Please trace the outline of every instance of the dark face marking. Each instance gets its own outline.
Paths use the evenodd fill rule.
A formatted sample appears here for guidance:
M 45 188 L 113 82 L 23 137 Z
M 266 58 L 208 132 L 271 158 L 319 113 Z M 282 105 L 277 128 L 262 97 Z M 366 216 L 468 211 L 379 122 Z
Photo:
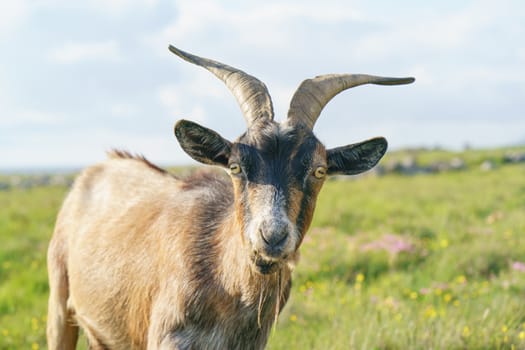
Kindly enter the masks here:
M 232 144 L 229 164 L 239 164 L 242 170 L 236 174 L 231 174 L 236 194 L 236 213 L 244 233 L 244 240 L 250 243 L 255 268 L 261 273 L 271 273 L 292 254 L 297 250 L 310 223 L 317 195 L 324 181 L 313 176 L 316 167 L 321 166 L 326 167 L 326 151 L 310 130 L 302 128 L 288 128 L 276 123 L 269 123 L 264 129 L 254 133 L 247 132 Z
M 271 273 L 294 256 L 311 222 L 318 194 L 322 186 L 326 174 L 357 174 L 370 169 L 380 160 L 388 147 L 385 138 L 377 138 L 337 148 L 326 150 L 309 129 L 300 123 L 286 122 L 279 124 L 273 121 L 257 124 L 255 129 L 250 129 L 233 143 L 223 138 L 216 132 L 189 121 L 182 120 L 175 125 L 175 133 L 182 148 L 192 157 L 200 162 L 230 168 L 234 191 L 234 204 L 237 220 L 240 226 L 243 240 L 249 249 L 256 270 L 263 274 Z

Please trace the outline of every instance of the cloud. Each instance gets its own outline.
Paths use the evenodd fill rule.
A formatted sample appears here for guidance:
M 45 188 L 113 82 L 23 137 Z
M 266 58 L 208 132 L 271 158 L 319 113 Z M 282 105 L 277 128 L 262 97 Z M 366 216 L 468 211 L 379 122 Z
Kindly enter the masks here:
M 133 12 L 140 12 L 146 10 L 154 10 L 159 3 L 159 0 L 85 0 L 73 2 L 69 0 L 40 0 L 34 4 L 30 4 L 33 6 L 38 6 L 44 8 L 55 9 L 71 9 L 91 12 L 115 17 L 127 15 Z
M 190 0 L 182 0 L 177 2 L 177 20 L 165 29 L 165 34 L 171 35 L 175 40 L 181 40 L 193 35 L 197 35 L 219 24 L 229 27 L 232 32 L 244 39 L 256 37 L 260 39 L 265 36 L 274 39 L 279 39 L 274 33 L 286 34 L 287 29 L 292 28 L 292 23 L 308 21 L 331 23 L 349 20 L 360 20 L 364 17 L 359 11 L 351 6 L 328 1 L 321 6 L 317 3 L 307 1 L 296 3 L 287 3 L 267 1 L 263 3 L 255 2 L 248 2 L 251 6 L 237 6 L 233 7 L 221 6 L 216 1 L 206 0 L 199 2 Z M 266 35 L 253 35 L 261 33 Z
M 112 14 L 122 14 L 132 9 L 136 9 L 153 8 L 158 4 L 158 0 L 90 0 L 86 2 L 94 8 L 98 9 L 101 11 L 106 12 Z
M 299 28 L 306 23 L 314 22 L 321 27 L 326 24 L 332 26 L 343 21 L 364 21 L 366 17 L 354 6 L 340 3 L 336 1 L 325 1 L 321 7 L 318 2 L 308 1 L 289 3 L 274 1 L 257 2 L 249 1 L 234 6 L 210 0 L 203 0 L 198 2 L 191 0 L 180 0 L 175 3 L 177 16 L 175 20 L 167 25 L 158 32 L 146 37 L 145 41 L 158 49 L 160 54 L 164 56 L 166 43 L 180 44 L 193 42 L 199 39 L 209 41 L 210 33 L 215 33 L 215 37 L 220 38 L 221 47 L 233 45 L 246 48 L 252 47 L 258 50 L 271 49 L 280 49 L 291 47 L 303 35 Z M 212 39 L 211 44 L 216 41 Z
M 413 75 L 418 79 L 413 86 L 395 88 L 361 87 L 328 103 L 315 130 L 331 147 L 380 134 L 388 136 L 393 147 L 418 144 L 461 145 L 468 135 L 476 145 L 493 136 L 492 144 L 513 142 L 522 131 L 525 87 L 525 48 L 524 3 L 518 0 L 424 3 L 410 1 L 380 2 L 326 0 L 284 1 L 180 0 L 169 2 L 154 0 L 86 0 L 77 2 L 68 0 L 0 1 L 0 43 L 4 53 L 0 58 L 0 127 L 9 131 L 0 137 L 3 150 L 14 150 L 32 140 L 24 136 L 31 132 L 43 140 L 16 161 L 46 161 L 46 154 L 63 152 L 63 145 L 85 148 L 71 157 L 82 157 L 82 162 L 98 160 L 103 150 L 93 149 L 97 144 L 136 145 L 135 151 L 163 155 L 165 146 L 172 155 L 182 152 L 175 146 L 155 145 L 155 138 L 173 141 L 172 126 L 176 119 L 184 118 L 197 121 L 232 140 L 246 129 L 235 99 L 221 81 L 203 69 L 179 60 L 166 49 L 169 43 L 193 53 L 221 61 L 244 70 L 262 80 L 268 86 L 279 121 L 286 117 L 290 99 L 301 80 L 323 73 L 364 73 L 399 76 Z M 67 136 L 74 126 L 97 136 L 94 140 Z M 28 45 L 36 33 L 40 33 L 36 47 L 45 56 L 43 61 Z M 453 135 L 447 128 L 464 131 L 464 135 Z M 491 134 L 491 128 L 499 125 L 501 131 Z M 478 127 L 476 122 L 486 122 L 488 126 Z M 122 134 L 112 134 L 111 127 Z M 505 128 L 513 132 L 504 135 Z
M 110 110 L 111 114 L 112 115 L 116 117 L 125 119 L 126 118 L 135 116 L 139 114 L 140 113 L 140 109 L 137 105 L 130 103 L 115 103 L 110 106 Z
M 193 98 L 191 92 L 190 92 L 182 86 L 178 85 L 167 85 L 159 88 L 158 93 L 158 98 L 161 104 L 166 110 L 168 115 L 185 116 L 187 118 L 200 123 L 206 123 L 207 119 L 207 114 L 205 109 L 201 105 L 197 104 L 198 99 Z M 189 102 L 193 100 L 197 102 Z
M 49 52 L 49 57 L 51 61 L 64 64 L 69 64 L 90 61 L 104 61 L 117 62 L 121 60 L 122 56 L 118 44 L 112 40 L 101 42 L 94 42 L 74 43 L 70 42 L 66 43 L 60 47 L 53 49 Z
M 455 13 L 445 16 L 441 13 L 435 14 L 413 19 L 394 23 L 389 20 L 377 20 L 380 29 L 371 32 L 364 36 L 358 41 L 353 49 L 356 58 L 369 60 L 375 58 L 383 58 L 394 52 L 399 52 L 408 53 L 425 49 L 429 49 L 442 52 L 446 50 L 466 44 L 479 27 L 483 25 L 487 20 L 484 16 L 480 18 L 473 16 L 467 10 L 462 13 Z
M 67 133 L 52 130 L 45 132 L 31 130 L 17 136 L 18 143 L 16 147 L 0 147 L 0 157 L 2 161 L 0 168 L 13 168 L 68 167 L 82 167 L 102 161 L 106 158 L 105 153 L 112 149 L 120 149 L 127 150 L 133 153 L 142 154 L 155 163 L 159 164 L 188 163 L 190 158 L 182 152 L 175 152 L 178 148 L 177 143 L 174 137 L 161 137 L 149 135 L 144 135 L 140 132 L 127 132 L 120 130 L 109 130 L 101 127 L 92 130 L 88 133 L 80 129 L 71 129 Z
M 488 42 L 495 37 L 504 38 L 508 35 L 524 34 L 523 27 L 518 28 L 514 25 L 522 20 L 522 15 L 514 8 L 522 5 L 513 4 L 514 0 L 502 0 L 501 2 L 483 1 L 478 1 L 447 11 L 440 11 L 426 12 L 418 10 L 414 13 L 409 11 L 402 12 L 399 16 L 368 18 L 377 24 L 377 29 L 369 32 L 360 39 L 354 49 L 358 57 L 365 59 L 388 56 L 391 52 L 400 52 L 408 56 L 413 53 L 418 54 L 427 50 L 435 54 L 437 60 L 451 52 L 466 51 L 473 48 L 478 50 L 483 41 Z
M 30 15 L 31 8 L 26 1 L 22 0 L 15 1 L 0 1 L 0 38 L 9 34 L 16 28 L 22 24 Z
M 63 122 L 66 118 L 59 114 L 43 111 L 27 109 L 16 111 L 8 111 L 10 112 L 3 111 L 0 115 L 0 126 L 5 127 L 34 126 L 51 126 L 58 125 Z

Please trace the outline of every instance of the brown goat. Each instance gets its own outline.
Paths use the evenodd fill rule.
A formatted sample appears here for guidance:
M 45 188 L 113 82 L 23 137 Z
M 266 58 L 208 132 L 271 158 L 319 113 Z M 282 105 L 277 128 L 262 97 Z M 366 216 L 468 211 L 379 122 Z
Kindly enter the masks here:
M 272 325 L 288 298 L 291 286 L 291 272 L 298 259 L 298 249 L 310 225 L 317 197 L 327 174 L 356 174 L 372 168 L 386 152 L 387 144 L 383 137 L 351 145 L 327 150 L 311 132 L 324 104 L 341 91 L 365 83 L 388 85 L 411 83 L 413 78 L 386 78 L 363 75 L 327 75 L 304 81 L 293 96 L 287 120 L 281 123 L 274 122 L 271 100 L 263 83 L 241 71 L 223 64 L 189 54 L 170 46 L 170 50 L 184 59 L 207 69 L 224 82 L 235 96 L 248 123 L 248 130 L 234 142 L 227 141 L 215 132 L 189 121 L 179 121 L 175 127 L 175 134 L 182 148 L 197 161 L 227 168 L 229 177 L 210 172 L 179 179 L 141 158 L 123 152 L 113 151 L 106 162 L 86 169 L 79 175 L 58 216 L 48 253 L 50 291 L 47 334 L 49 349 L 75 349 L 79 327 L 83 328 L 92 349 L 264 349 Z

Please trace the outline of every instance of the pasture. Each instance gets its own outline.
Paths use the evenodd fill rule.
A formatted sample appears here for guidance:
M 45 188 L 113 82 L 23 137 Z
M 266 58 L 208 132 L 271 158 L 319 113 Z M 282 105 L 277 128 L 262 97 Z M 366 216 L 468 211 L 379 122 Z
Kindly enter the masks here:
M 320 195 L 313 224 L 301 248 L 301 260 L 295 272 L 291 297 L 270 337 L 268 349 L 524 349 L 525 342 L 525 163 L 505 164 L 501 161 L 504 150 L 468 151 L 453 155 L 447 152 L 424 152 L 417 155 L 417 160 L 424 165 L 460 156 L 465 161 L 464 169 L 431 174 L 366 176 L 346 181 L 327 181 Z M 47 299 L 46 251 L 56 214 L 68 188 L 54 185 L 0 190 L 0 349 L 44 349 Z M 401 152 L 388 154 L 383 164 L 405 157 Z M 491 169 L 480 166 L 487 160 L 493 161 Z

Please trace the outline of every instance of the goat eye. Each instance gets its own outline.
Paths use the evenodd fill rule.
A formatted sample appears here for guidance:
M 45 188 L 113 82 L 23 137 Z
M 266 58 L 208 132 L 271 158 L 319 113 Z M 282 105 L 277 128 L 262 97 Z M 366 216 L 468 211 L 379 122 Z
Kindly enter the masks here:
M 314 172 L 314 175 L 317 179 L 321 179 L 325 177 L 326 175 L 326 168 L 322 166 L 320 166 L 316 168 Z
M 239 174 L 241 172 L 241 168 L 239 164 L 237 163 L 231 163 L 229 167 L 231 175 L 232 174 Z

